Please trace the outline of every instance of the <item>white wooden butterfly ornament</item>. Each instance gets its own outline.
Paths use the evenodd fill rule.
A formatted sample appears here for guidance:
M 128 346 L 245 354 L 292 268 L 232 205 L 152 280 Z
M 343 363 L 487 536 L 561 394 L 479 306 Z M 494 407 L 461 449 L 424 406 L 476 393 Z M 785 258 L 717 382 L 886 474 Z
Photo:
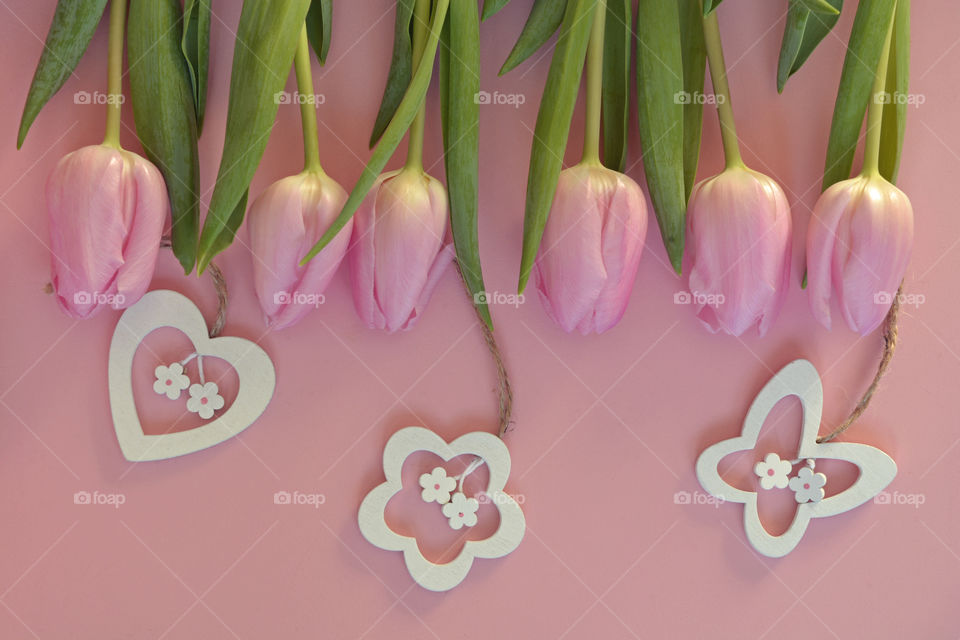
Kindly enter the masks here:
M 726 501 L 744 504 L 744 523 L 747 539 L 758 552 L 770 557 L 781 557 L 791 552 L 801 540 L 811 519 L 838 515 L 864 504 L 885 489 L 897 474 L 897 467 L 892 458 L 878 448 L 856 443 L 817 443 L 822 413 L 823 395 L 822 382 L 814 366 L 806 360 L 797 360 L 786 366 L 769 381 L 754 401 L 746 416 L 740 436 L 719 442 L 706 449 L 697 460 L 696 471 L 700 483 L 707 492 Z M 797 459 L 782 459 L 776 452 L 770 452 L 754 466 L 761 490 L 788 489 L 793 491 L 798 506 L 792 522 L 783 534 L 776 536 L 770 534 L 760 521 L 756 491 L 745 491 L 732 486 L 721 477 L 717 465 L 726 456 L 739 451 L 754 450 L 762 425 L 773 408 L 782 398 L 795 395 L 802 402 L 803 420 Z M 851 487 L 825 498 L 826 475 L 814 471 L 817 459 L 834 459 L 854 463 L 859 469 L 859 476 Z M 796 474 L 790 477 L 796 464 L 802 465 Z

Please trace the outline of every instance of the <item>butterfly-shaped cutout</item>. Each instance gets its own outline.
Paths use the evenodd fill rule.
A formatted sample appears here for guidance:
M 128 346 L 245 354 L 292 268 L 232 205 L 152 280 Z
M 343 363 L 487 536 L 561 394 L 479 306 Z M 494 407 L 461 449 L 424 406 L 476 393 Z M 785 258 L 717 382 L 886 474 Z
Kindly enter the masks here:
M 791 552 L 801 540 L 811 519 L 837 515 L 855 508 L 872 499 L 888 486 L 897 473 L 896 463 L 886 453 L 869 445 L 854 443 L 816 443 L 822 415 L 823 397 L 822 383 L 816 368 L 807 360 L 796 360 L 786 366 L 771 379 L 755 399 L 746 416 L 740 436 L 719 442 L 706 449 L 698 458 L 696 468 L 697 477 L 705 491 L 726 501 L 744 504 L 744 525 L 748 541 L 760 553 L 769 557 L 781 557 Z M 799 504 L 789 528 L 780 535 L 772 535 L 764 528 L 759 516 L 756 491 L 741 490 L 727 483 L 719 474 L 718 464 L 726 456 L 736 452 L 753 450 L 764 422 L 775 405 L 787 396 L 797 396 L 801 403 L 803 414 L 802 429 L 797 457 L 801 459 L 833 459 L 854 463 L 859 469 L 859 476 L 852 486 L 841 492 L 818 501 Z

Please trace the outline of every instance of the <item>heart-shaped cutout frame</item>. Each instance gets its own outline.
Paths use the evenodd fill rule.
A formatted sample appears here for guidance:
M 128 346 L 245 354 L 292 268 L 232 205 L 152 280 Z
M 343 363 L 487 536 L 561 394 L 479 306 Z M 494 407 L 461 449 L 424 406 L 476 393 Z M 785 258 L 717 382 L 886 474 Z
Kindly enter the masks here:
M 150 291 L 123 313 L 115 329 L 110 348 L 108 373 L 111 410 L 117 438 L 124 457 L 133 462 L 163 460 L 190 454 L 219 444 L 241 433 L 260 417 L 272 398 L 276 382 L 275 367 L 266 352 L 255 343 L 238 337 L 209 337 L 207 325 L 201 313 L 191 300 L 179 293 L 167 290 Z M 237 372 L 239 383 L 235 401 L 223 414 L 201 426 L 185 431 L 154 435 L 144 434 L 134 398 L 132 376 L 134 356 L 141 343 L 152 331 L 166 327 L 176 329 L 188 337 L 199 354 L 224 360 Z

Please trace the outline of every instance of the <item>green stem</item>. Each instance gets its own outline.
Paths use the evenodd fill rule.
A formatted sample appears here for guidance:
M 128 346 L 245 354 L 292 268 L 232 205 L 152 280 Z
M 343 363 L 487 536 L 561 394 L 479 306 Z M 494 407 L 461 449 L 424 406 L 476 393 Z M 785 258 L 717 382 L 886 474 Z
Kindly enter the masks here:
M 410 127 L 407 157 L 405 169 L 422 172 L 424 167 L 422 162 L 426 113 L 426 100 L 424 99 Z M 413 60 L 415 61 L 414 70 L 422 63 L 423 54 L 425 49 L 430 21 L 430 0 L 416 0 L 413 19 Z
M 109 27 L 108 80 L 108 92 L 106 130 L 103 144 L 109 146 L 120 149 L 120 130 L 122 107 L 122 68 L 127 5 L 127 0 L 112 0 Z
M 881 99 L 886 87 L 886 79 L 891 47 L 892 35 L 896 14 L 896 3 L 894 3 L 894 9 L 887 32 L 879 63 L 876 72 L 871 99 L 868 109 L 866 138 L 862 176 L 879 176 L 879 161 L 882 127 L 882 121 L 885 105 Z
M 317 125 L 312 74 L 310 48 L 306 26 L 305 24 L 301 31 L 299 42 L 295 58 L 295 67 L 300 103 L 304 148 L 305 171 L 323 173 L 322 167 L 320 162 Z
M 600 144 L 602 101 L 602 90 L 606 5 L 606 0 L 598 0 L 596 6 L 588 48 L 587 61 L 586 116 L 582 162 L 588 164 L 600 164 Z
M 745 166 L 741 157 L 731 102 L 726 66 L 724 60 L 718 20 L 716 11 L 712 11 L 709 15 L 703 18 L 704 35 L 714 95 L 716 102 L 727 169 Z

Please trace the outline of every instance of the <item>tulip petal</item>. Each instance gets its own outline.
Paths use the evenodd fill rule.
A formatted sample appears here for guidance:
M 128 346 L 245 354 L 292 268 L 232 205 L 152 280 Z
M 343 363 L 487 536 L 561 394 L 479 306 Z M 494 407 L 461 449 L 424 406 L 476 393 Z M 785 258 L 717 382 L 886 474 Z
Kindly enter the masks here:
M 362 323 L 367 327 L 373 329 L 384 329 L 385 319 L 377 304 L 374 296 L 375 262 L 374 242 L 376 225 L 375 206 L 377 194 L 383 181 L 389 174 L 380 176 L 354 216 L 354 225 L 349 253 L 351 286 L 355 307 Z
M 607 212 L 603 230 L 602 251 L 606 275 L 606 280 L 598 298 L 593 315 L 590 330 L 600 333 L 607 331 L 618 323 L 624 314 L 631 294 L 645 243 L 648 219 L 644 195 L 639 186 L 625 175 L 620 175 Z
M 842 226 L 850 244 L 845 261 L 834 260 L 834 280 L 844 318 L 850 328 L 862 335 L 870 334 L 882 323 L 901 282 L 910 258 L 913 237 L 912 206 L 903 192 L 879 177 L 869 181 L 845 218 Z
M 447 205 L 445 194 L 437 198 L 430 178 L 423 175 L 402 173 L 383 183 L 377 195 L 375 208 L 376 220 L 374 247 L 375 258 L 374 295 L 386 320 L 386 330 L 393 332 L 408 326 L 410 318 L 427 283 L 432 266 L 444 242 L 447 223 Z
M 47 198 L 52 258 L 51 262 L 52 280 L 59 306 L 70 316 L 80 319 L 87 318 L 101 309 L 96 294 L 112 293 L 116 271 L 122 263 L 122 250 L 125 228 L 117 213 L 122 193 L 124 162 L 118 152 L 102 147 L 85 147 L 65 156 L 58 164 L 47 183 Z
M 126 308 L 137 302 L 147 291 L 154 275 L 163 228 L 170 214 L 168 197 L 163 177 L 156 167 L 144 159 L 132 153 L 124 152 L 127 156 L 128 167 L 124 170 L 133 178 L 124 186 L 124 217 L 127 229 L 126 242 L 123 251 L 124 261 L 117 271 L 116 292 L 118 296 L 113 308 Z
M 439 283 L 446 270 L 456 257 L 454 246 L 453 244 L 446 244 L 437 255 L 429 272 L 426 283 L 414 308 L 407 322 L 403 325 L 402 330 L 410 330 L 422 314 L 433 293 L 434 290 Z
M 713 332 L 720 330 L 738 336 L 755 324 L 762 336 L 775 319 L 783 303 L 789 282 L 792 227 L 789 205 L 782 190 L 771 178 L 743 168 L 728 170 L 696 186 L 691 197 L 688 225 L 695 262 L 690 277 L 690 291 L 698 300 L 697 316 Z
M 553 319 L 566 332 L 571 332 L 593 313 L 594 306 L 606 281 L 607 274 L 600 248 L 602 243 L 602 226 L 606 204 L 601 188 L 594 185 L 589 169 L 583 165 L 561 172 L 555 199 L 545 226 L 537 258 L 538 291 L 542 300 L 548 300 Z
M 810 220 L 806 245 L 807 249 L 807 288 L 811 311 L 818 322 L 829 330 L 832 323 L 830 304 L 833 286 L 832 261 L 837 248 L 839 223 L 849 204 L 856 186 L 856 179 L 835 184 L 822 194 L 814 208 Z
M 254 257 L 254 274 L 255 288 L 268 324 L 272 329 L 282 329 L 294 325 L 319 304 L 320 298 L 346 253 L 352 225 L 345 227 L 346 232 L 338 235 L 330 245 L 304 268 L 298 263 L 337 214 L 346 198 L 346 192 L 334 180 L 316 174 L 304 173 L 279 180 L 260 195 L 251 208 L 249 222 L 251 251 Z

